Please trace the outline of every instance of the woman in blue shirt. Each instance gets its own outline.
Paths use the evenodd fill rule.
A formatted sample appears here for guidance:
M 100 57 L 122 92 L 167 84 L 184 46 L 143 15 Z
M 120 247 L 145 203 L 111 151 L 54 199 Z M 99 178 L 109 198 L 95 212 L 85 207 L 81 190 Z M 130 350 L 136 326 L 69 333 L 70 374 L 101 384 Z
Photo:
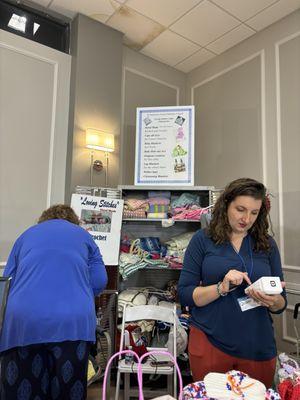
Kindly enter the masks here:
M 189 343 L 189 352 L 191 368 L 194 380 L 202 380 L 207 373 L 212 372 L 224 373 L 232 369 L 240 370 L 261 381 L 269 388 L 272 384 L 276 361 L 276 350 L 271 313 L 281 313 L 286 307 L 285 292 L 278 295 L 267 295 L 257 290 L 250 290 L 248 295 L 258 302 L 256 308 L 245 308 L 245 287 L 264 276 L 279 276 L 282 282 L 283 278 L 280 257 L 276 243 L 268 234 L 268 201 L 264 185 L 252 179 L 242 178 L 230 183 L 215 204 L 211 223 L 208 229 L 198 231 L 193 237 L 186 251 L 178 287 L 181 304 L 190 307 L 192 316 Z
M 86 398 L 87 367 L 90 343 L 95 341 L 96 318 L 95 314 L 94 297 L 104 289 L 107 283 L 107 275 L 100 252 L 91 235 L 79 226 L 79 220 L 72 208 L 65 205 L 56 205 L 43 212 L 37 224 L 24 232 L 15 242 L 4 271 L 4 276 L 11 276 L 12 280 L 0 343 L 1 359 L 1 399 L 16 399 L 20 400 L 39 399 L 64 399 L 77 400 Z

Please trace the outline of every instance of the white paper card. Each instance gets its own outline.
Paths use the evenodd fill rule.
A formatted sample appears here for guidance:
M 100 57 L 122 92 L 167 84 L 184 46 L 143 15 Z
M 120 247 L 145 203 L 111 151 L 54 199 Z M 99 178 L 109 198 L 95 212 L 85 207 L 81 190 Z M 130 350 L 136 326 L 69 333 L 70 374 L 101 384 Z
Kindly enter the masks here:
M 247 296 L 243 296 L 245 297 L 238 298 L 238 302 L 240 307 L 242 311 L 243 312 L 244 312 L 251 309 L 261 306 L 261 304 L 260 304 L 253 299 Z

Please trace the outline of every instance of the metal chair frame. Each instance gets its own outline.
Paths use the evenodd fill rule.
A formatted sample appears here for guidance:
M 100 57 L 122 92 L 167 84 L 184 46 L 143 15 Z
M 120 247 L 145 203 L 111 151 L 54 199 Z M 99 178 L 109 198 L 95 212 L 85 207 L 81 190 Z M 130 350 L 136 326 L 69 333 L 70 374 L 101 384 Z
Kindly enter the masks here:
M 141 320 L 151 320 L 167 322 L 173 325 L 173 339 L 171 353 L 175 359 L 177 358 L 176 343 L 177 322 L 176 309 L 175 303 L 173 309 L 155 305 L 129 306 L 125 306 L 123 310 L 122 326 L 121 331 L 119 351 L 124 351 L 125 335 L 125 324 L 129 322 L 133 322 Z M 119 356 L 118 365 L 116 389 L 115 400 L 119 400 L 120 382 L 121 374 L 124 374 L 124 400 L 129 400 L 131 393 L 133 396 L 138 394 L 138 390 L 130 388 L 130 373 L 137 373 L 137 363 L 134 362 L 130 365 L 126 364 L 124 359 Z M 177 374 L 175 373 L 174 366 L 160 366 L 162 365 L 153 366 L 149 363 L 152 361 L 149 358 L 142 366 L 142 374 L 154 374 L 167 375 L 167 392 L 170 393 L 173 389 L 175 399 L 177 395 Z M 166 394 L 166 391 L 157 391 L 150 390 L 148 394 L 153 397 L 153 394 L 157 395 Z M 168 356 L 164 355 L 158 355 L 156 359 L 159 361 L 169 361 Z M 155 348 L 147 347 L 147 351 L 160 350 L 168 350 L 166 347 L 162 348 Z M 148 392 L 144 390 L 145 396 Z

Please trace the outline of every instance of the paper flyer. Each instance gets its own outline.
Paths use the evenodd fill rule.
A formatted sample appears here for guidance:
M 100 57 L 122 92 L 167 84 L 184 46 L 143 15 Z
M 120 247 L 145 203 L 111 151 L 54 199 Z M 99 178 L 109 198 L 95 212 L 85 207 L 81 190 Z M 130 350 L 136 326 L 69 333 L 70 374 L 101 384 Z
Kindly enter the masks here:
M 163 107 L 137 108 L 136 135 L 135 181 L 135 185 L 179 185 L 190 186 L 194 185 L 194 106 L 177 106 L 173 107 Z

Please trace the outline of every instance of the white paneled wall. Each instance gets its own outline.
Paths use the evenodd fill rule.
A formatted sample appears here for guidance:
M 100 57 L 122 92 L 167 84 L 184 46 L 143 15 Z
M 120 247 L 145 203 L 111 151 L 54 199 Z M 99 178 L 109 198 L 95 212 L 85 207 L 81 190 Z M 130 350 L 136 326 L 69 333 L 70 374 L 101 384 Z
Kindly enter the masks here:
M 299 116 L 300 102 L 300 30 L 291 35 L 287 36 L 275 43 L 276 81 L 277 129 L 278 157 L 279 215 L 279 225 L 280 249 L 287 282 L 289 305 L 282 319 L 282 336 L 284 341 L 291 343 L 296 343 L 293 315 L 294 305 L 300 301 L 300 282 L 299 278 L 300 272 L 300 217 L 298 211 L 300 203 L 300 160 L 299 156 L 300 142 L 300 120 Z M 296 323 L 300 333 L 300 322 Z
M 53 203 L 64 202 L 65 176 L 68 128 L 70 65 L 70 56 L 4 31 L 0 31 L 0 185 L 1 189 L 0 204 L 0 266 L 4 266 L 11 248 L 15 240 L 25 229 L 34 224 L 42 211 Z

